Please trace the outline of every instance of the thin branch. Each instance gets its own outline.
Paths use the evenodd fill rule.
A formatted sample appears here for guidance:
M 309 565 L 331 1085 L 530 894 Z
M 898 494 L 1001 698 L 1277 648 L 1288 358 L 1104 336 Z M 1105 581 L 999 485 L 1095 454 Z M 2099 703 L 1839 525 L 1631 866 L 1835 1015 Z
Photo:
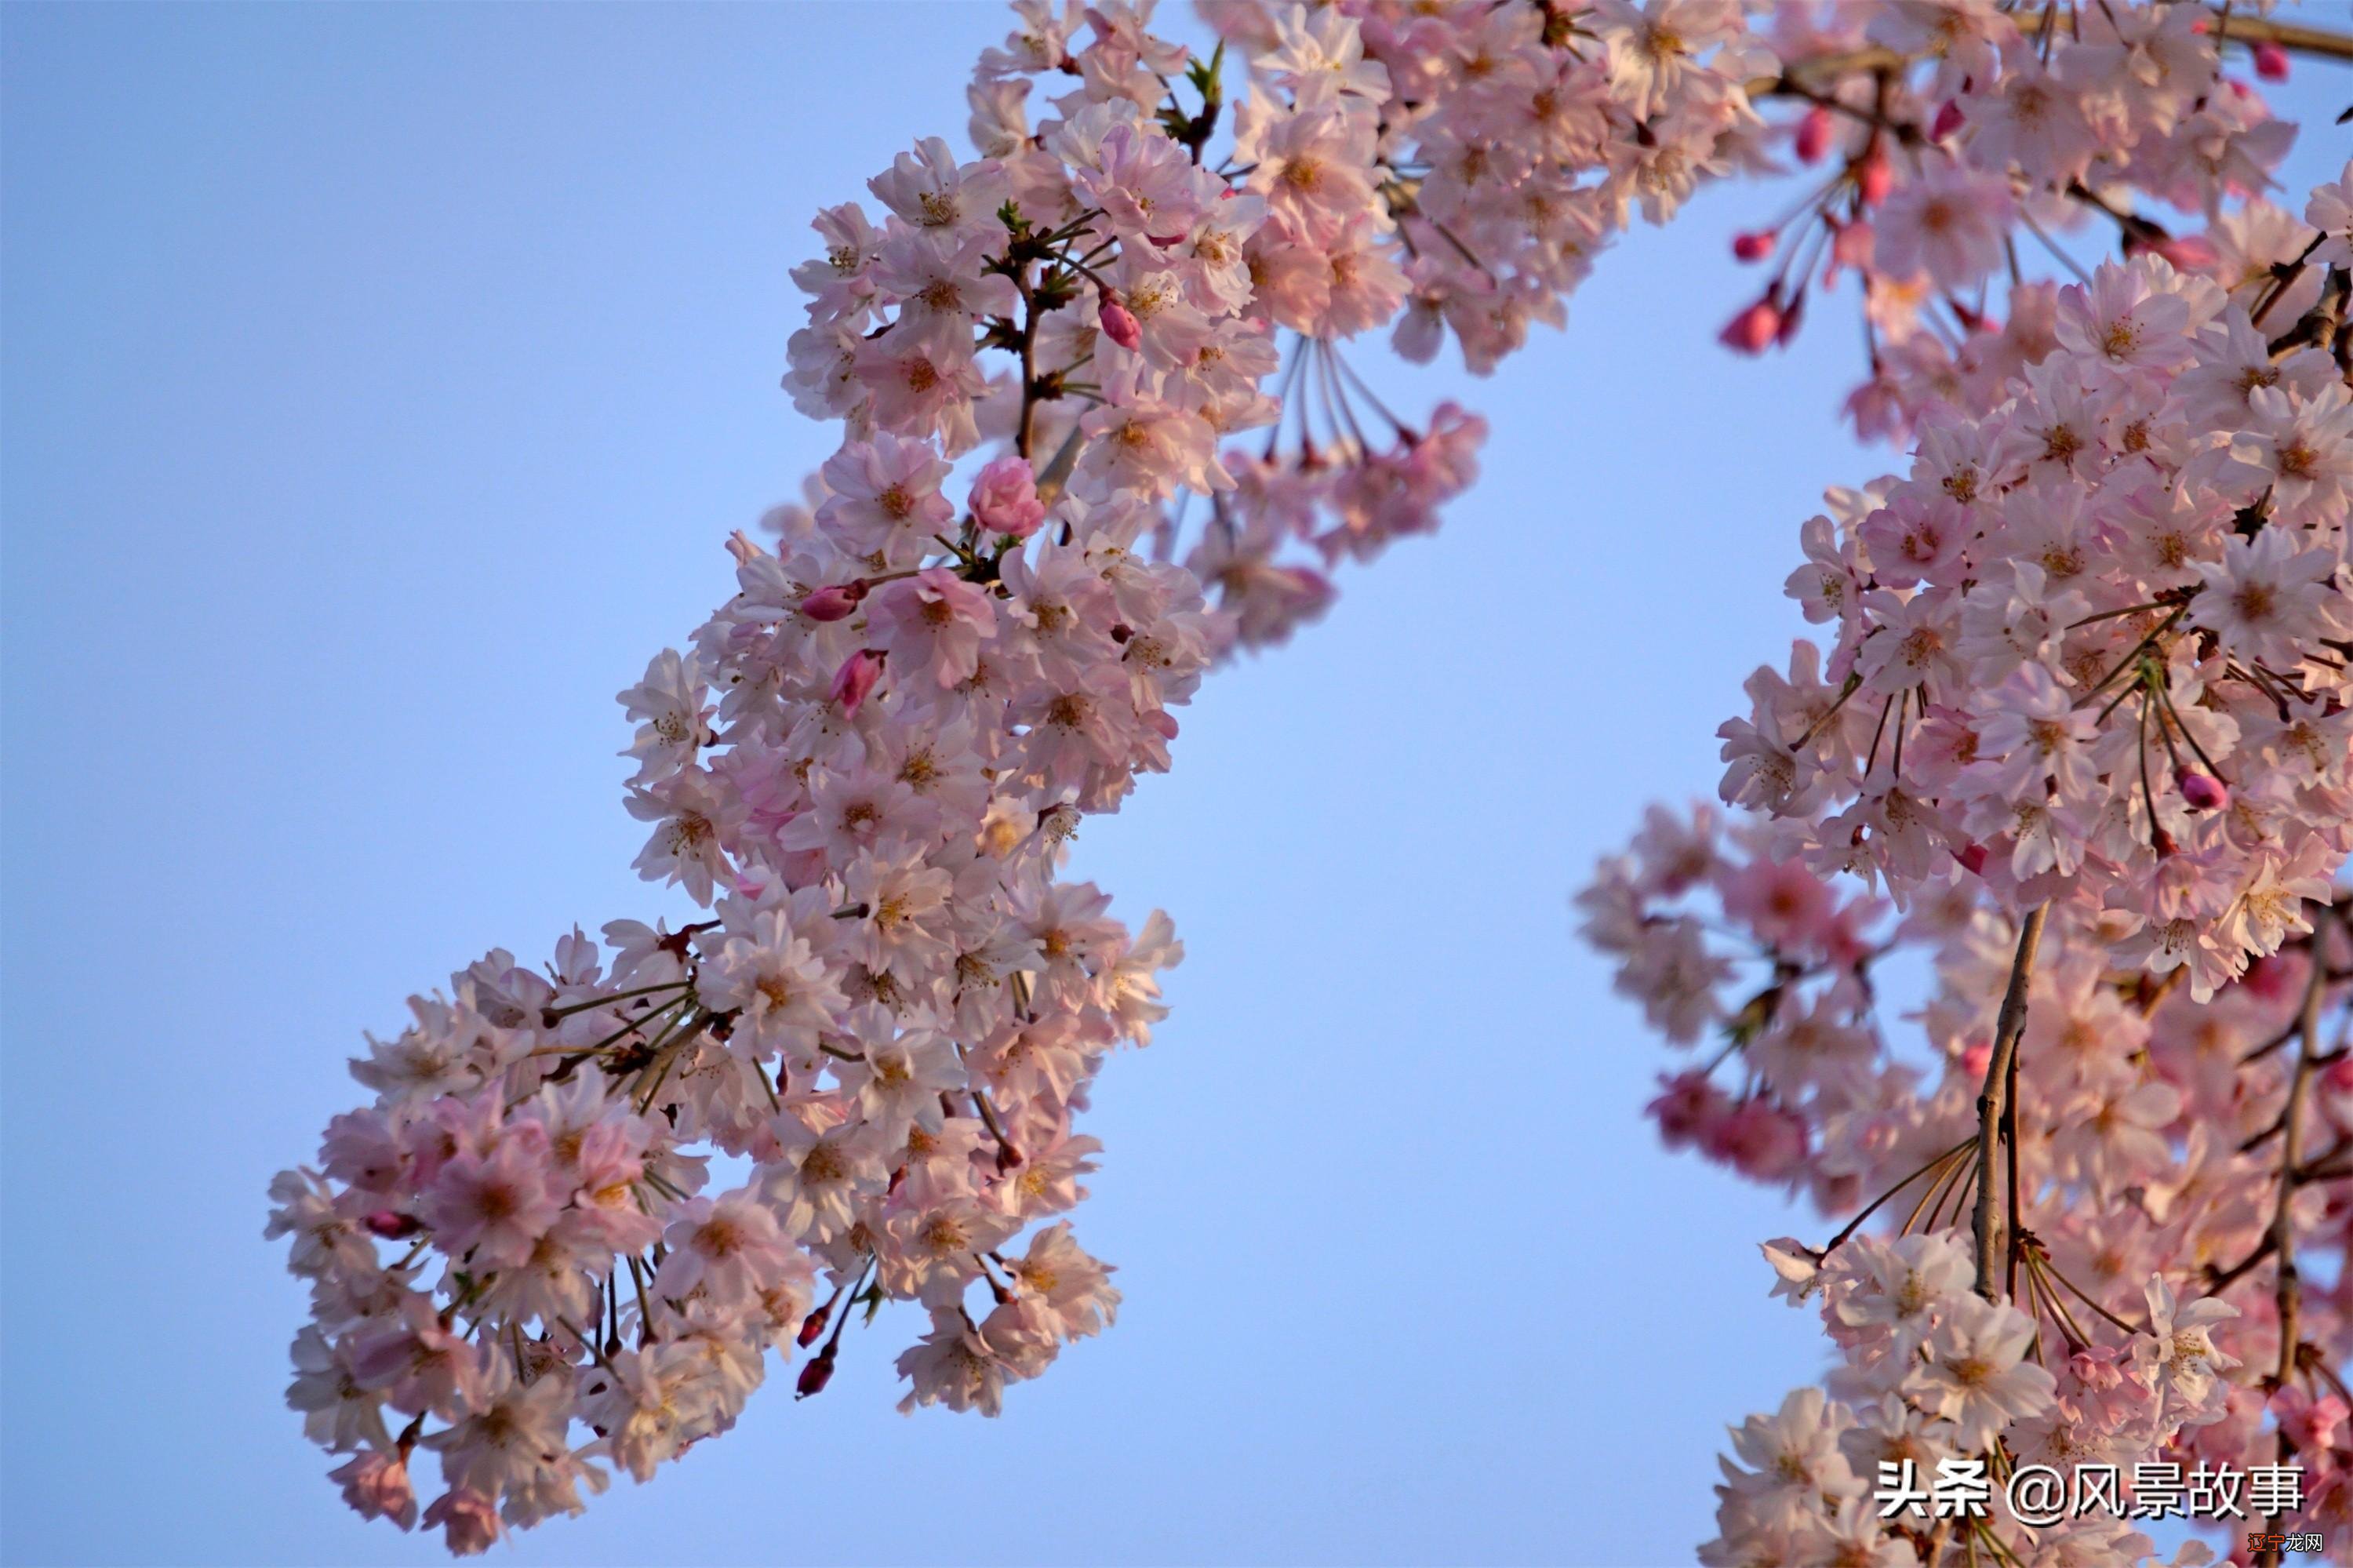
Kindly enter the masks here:
M 1976 1290 L 1988 1300 L 1999 1300 L 1994 1245 L 2002 1225 L 1998 1192 L 1997 1158 L 2012 1083 L 2011 1065 L 2025 1022 L 2028 992 L 2036 952 L 2049 910 L 2047 902 L 2031 911 L 2022 924 L 1978 1102 L 1979 1123 L 1974 1229 L 1976 1243 Z

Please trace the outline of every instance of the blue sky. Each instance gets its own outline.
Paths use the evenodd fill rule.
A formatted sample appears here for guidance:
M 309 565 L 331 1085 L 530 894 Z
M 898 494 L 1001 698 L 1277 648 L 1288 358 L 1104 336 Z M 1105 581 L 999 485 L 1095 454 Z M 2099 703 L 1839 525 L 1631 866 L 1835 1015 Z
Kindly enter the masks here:
M 429 1563 L 439 1546 L 348 1515 L 280 1398 L 302 1291 L 260 1237 L 266 1181 L 360 1094 L 342 1068 L 360 1035 L 495 943 L 537 960 L 564 929 L 678 906 L 628 872 L 640 835 L 618 806 L 628 730 L 610 697 L 731 590 L 723 538 L 797 488 L 832 444 L 776 390 L 813 209 L 850 196 L 917 133 L 961 134 L 968 61 L 1006 29 L 997 7 L 16 6 L 0 12 L 5 811 L 5 1310 L 0 1552 L 9 1563 Z M 1715 726 L 1802 624 L 1778 591 L 1820 488 L 1881 471 L 1833 420 L 1858 348 L 1828 307 L 1788 355 L 1735 362 L 1712 339 L 1747 289 L 1724 238 L 1778 195 L 1716 193 L 1670 231 L 1632 236 L 1571 304 L 1571 323 L 1485 383 L 1356 356 L 1393 407 L 1461 396 L 1493 422 L 1484 479 L 1440 535 L 1347 577 L 1336 613 L 1287 649 L 1218 674 L 1185 716 L 1176 770 L 1084 831 L 1078 863 L 1132 916 L 1169 908 L 1189 949 L 1155 1044 L 1105 1072 L 1090 1128 L 1110 1146 L 1080 1234 L 1124 1271 L 1120 1325 L 1010 1397 L 1004 1419 L 896 1414 L 889 1361 L 913 1329 L 886 1317 L 818 1401 L 767 1389 L 733 1436 L 505 1549 L 512 1563 L 1673 1562 L 1706 1533 L 1721 1428 L 1813 1372 L 1813 1326 L 1767 1301 L 1755 1241 L 1794 1228 L 1775 1200 L 1658 1149 L 1638 1113 L 1663 1056 L 1574 941 L 1567 897 L 1651 798 L 1712 790 Z M 2287 96 L 2316 125 L 2298 167 L 2321 173 L 2349 79 L 2309 67 Z

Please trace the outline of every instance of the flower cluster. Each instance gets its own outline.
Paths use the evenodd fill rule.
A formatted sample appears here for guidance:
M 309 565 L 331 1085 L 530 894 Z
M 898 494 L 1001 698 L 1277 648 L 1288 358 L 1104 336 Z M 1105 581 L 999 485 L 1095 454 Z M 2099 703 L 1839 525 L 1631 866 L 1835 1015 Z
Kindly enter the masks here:
M 1665 1139 L 1848 1218 L 1827 1244 L 1767 1243 L 1777 1297 L 1820 1303 L 1840 1365 L 1825 1382 L 1736 1429 L 1711 1563 L 1931 1561 L 1933 1522 L 1881 1516 L 1873 1485 L 1881 1465 L 1979 1458 L 2001 1475 L 2021 1466 L 2272 1465 L 2285 1451 L 2302 1469 L 2303 1520 L 2338 1529 L 2353 1511 L 2338 1365 L 2353 1349 L 2353 1316 L 2341 1288 L 2284 1292 L 2274 1260 L 2284 1224 L 2298 1269 L 2335 1281 L 2348 1277 L 2346 1211 L 2322 1197 L 2353 1153 L 2353 1069 L 2341 1044 L 2313 1050 L 2321 1021 L 2353 1001 L 2353 991 L 2315 972 L 2309 937 L 2259 962 L 2204 1003 L 2144 969 L 2117 967 L 2098 917 L 2062 904 L 2043 926 L 2008 1072 L 1995 1063 L 2019 933 L 1954 871 L 1948 884 L 1900 914 L 1841 874 L 1815 873 L 1794 854 L 1787 826 L 1753 819 L 1727 826 L 1706 806 L 1654 811 L 1643 832 L 1581 897 L 1588 938 L 1620 961 L 1620 984 L 1679 1046 L 1718 1039 L 1710 1059 L 1666 1077 L 1651 1110 Z M 1997 1511 L 1986 1528 L 2021 1560 L 2115 1564 L 2147 1561 L 2149 1541 L 2124 1524 L 2136 1495 L 2126 1483 L 2116 1512 L 2029 1527 Z M 1901 1050 L 1879 1021 L 1876 971 L 1899 947 L 1923 950 L 1935 963 L 1922 1050 Z M 1988 1075 L 2010 1089 L 2016 1218 L 1977 1229 Z M 2339 974 L 2353 948 L 2338 936 L 2328 948 Z
M 1337 352 L 1339 343 L 1388 322 L 1401 356 L 1427 363 L 1451 337 L 1472 371 L 1482 375 L 1525 344 L 1531 323 L 1562 324 L 1565 299 L 1637 210 L 1653 223 L 1672 217 L 1700 180 L 1763 163 L 1765 128 L 1746 96 L 1757 71 L 1768 69 L 1733 0 L 1602 0 L 1588 8 L 1546 5 L 1425 6 L 1383 1 L 1324 9 L 1312 23 L 1298 8 L 1211 0 L 1202 9 L 1224 37 L 1250 50 L 1260 92 L 1238 113 L 1234 172 L 1268 216 L 1245 249 L 1262 312 L 1303 338 L 1281 381 L 1283 413 L 1258 457 L 1229 456 L 1239 490 L 1219 498 L 1187 565 L 1216 588 L 1243 645 L 1276 643 L 1330 602 L 1326 570 L 1340 559 L 1369 560 L 1393 538 L 1431 531 L 1439 505 L 1472 482 L 1484 423 L 1447 404 L 1419 429 L 1395 418 Z M 1282 556 L 1290 540 L 1308 541 L 1321 558 L 1311 565 Z
M 421 1514 L 460 1552 L 583 1503 L 617 1465 L 638 1478 L 732 1425 L 777 1351 L 806 1396 L 827 1386 L 853 1317 L 912 1302 L 929 1326 L 899 1361 L 906 1403 L 997 1413 L 1003 1392 L 1111 1320 L 1120 1298 L 1066 1223 L 1100 1147 L 1073 1125 L 1103 1060 L 1165 1016 L 1155 976 L 1182 955 L 1165 916 L 1130 930 L 1099 889 L 1060 874 L 1080 817 L 1116 810 L 1141 773 L 1160 771 L 1202 673 L 1240 641 L 1270 641 L 1323 601 L 1321 577 L 1238 546 L 1231 515 L 1274 516 L 1336 558 L 1434 525 L 1433 508 L 1470 482 L 1481 425 L 1451 408 L 1391 443 L 1247 459 L 1220 451 L 1229 436 L 1277 424 L 1278 334 L 1301 334 L 1290 365 L 1349 376 L 1327 339 L 1393 316 L 1403 288 L 1380 264 L 1395 224 L 1375 196 L 1370 86 L 1331 79 L 1303 55 L 1261 61 L 1223 172 L 1203 166 L 1223 105 L 1220 72 L 1145 30 L 1149 7 L 1022 8 L 1023 31 L 983 58 L 971 93 L 976 161 L 926 140 L 871 182 L 881 222 L 852 203 L 818 216 L 826 254 L 794 271 L 809 304 L 785 383 L 803 411 L 844 424 L 842 447 L 761 540 L 735 535 L 736 593 L 620 699 L 637 727 L 627 808 L 650 829 L 636 869 L 708 911 L 679 927 L 626 920 L 563 939 L 542 971 L 497 950 L 411 1007 L 415 1022 L 353 1065 L 375 1101 L 332 1122 L 314 1165 L 279 1177 L 269 1227 L 312 1292 L 290 1396 L 358 1511 L 414 1525 L 416 1450 L 438 1454 L 444 1490 Z M 1176 540 L 1179 494 L 1235 505 L 1189 552 L 1227 601 L 1213 610 Z M 1072 81 L 1032 131 L 1027 100 L 1040 77 Z M 1353 24 L 1316 29 L 1315 46 L 1352 58 Z M 1168 77 L 1189 80 L 1199 106 L 1178 108 Z
M 1825 168 L 1774 224 L 1736 237 L 1736 255 L 1772 268 L 1765 288 L 1725 328 L 1725 342 L 1748 353 L 1785 341 L 1799 329 L 1811 295 L 1852 271 L 1858 277 L 1870 375 L 1847 408 L 1864 435 L 1908 435 L 1937 403 L 1984 403 L 2050 333 L 2050 291 L 2021 270 L 2020 250 L 2044 251 L 2076 268 L 2059 239 L 2086 227 L 2115 229 L 2126 255 L 2156 254 L 2243 293 L 2269 282 L 2274 266 L 2298 258 L 2294 219 L 2257 196 L 2291 143 L 2295 128 L 2274 118 L 2250 83 L 2228 75 L 2215 15 L 2195 5 L 2010 7 L 1978 0 L 1780 10 L 1769 39 L 1782 69 L 1757 93 L 1805 106 L 1779 132 L 1801 165 Z M 2179 237 L 2137 207 L 2143 197 L 2206 221 L 2205 232 Z M 2277 45 L 2258 43 L 2251 57 L 2258 76 L 2286 74 Z
M 2327 1474 L 2343 1416 L 2298 1370 L 2332 1364 L 2337 1312 L 2293 1288 L 2319 1190 L 2353 1142 L 2353 1083 L 2316 1040 L 2333 982 L 2314 915 L 2349 842 L 2343 680 L 2353 625 L 2339 579 L 2353 461 L 2344 372 L 2353 180 L 2315 195 L 2302 220 L 2251 199 L 2287 137 L 2223 61 L 2256 22 L 2186 5 L 2044 7 L 2036 21 L 1981 0 L 1781 8 L 1761 34 L 1732 0 L 1204 5 L 1221 42 L 1206 60 L 1153 31 L 1149 0 L 1024 0 L 968 88 L 970 160 L 932 137 L 818 220 L 785 389 L 844 436 L 805 497 L 733 541 L 733 596 L 627 693 L 642 877 L 683 889 L 698 917 L 571 933 L 536 971 L 494 950 L 353 1065 L 374 1103 L 334 1118 L 313 1164 L 278 1178 L 270 1224 L 312 1295 L 290 1396 L 354 1509 L 475 1551 L 730 1427 L 777 1351 L 805 1396 L 827 1386 L 852 1321 L 901 1301 L 921 1313 L 904 1404 L 983 1410 L 1113 1318 L 1120 1298 L 1068 1224 L 1100 1148 L 1076 1126 L 1104 1060 L 1162 1020 L 1157 975 L 1181 956 L 1165 916 L 1131 929 L 1063 868 L 1072 831 L 1169 766 L 1178 709 L 1222 657 L 1280 641 L 1332 601 L 1331 569 L 1425 532 L 1474 477 L 1484 423 L 1451 403 L 1411 425 L 1391 413 L 1344 351 L 1375 330 L 1419 361 L 1451 337 L 1482 375 L 1547 322 L 1619 228 L 1672 217 L 1702 179 L 1836 159 L 1791 220 L 1736 247 L 1781 270 L 1725 336 L 1752 351 L 1795 331 L 1815 269 L 1862 278 L 1873 377 L 1853 404 L 1866 429 L 1921 433 L 1911 475 L 1834 498 L 1791 588 L 1832 641 L 1753 681 L 1754 713 L 1726 728 L 1736 827 L 1664 813 L 1587 898 L 1590 929 L 1671 1039 L 1726 1042 L 1654 1107 L 1669 1136 L 1839 1213 L 1893 1185 L 1920 1195 L 1921 1235 L 1774 1251 L 1792 1294 L 1820 1288 L 1846 1370 L 1746 1436 L 1722 1518 L 1725 1561 L 1895 1561 L 1945 1546 L 1852 1509 L 1850 1428 L 2013 1458 L 2030 1441 L 2247 1455 L 2276 1439 Z M 1875 1020 L 1873 964 L 1905 942 L 1935 952 L 1928 1056 L 1900 1060 Z M 2126 259 L 2063 291 L 2021 274 L 2016 239 L 2085 220 L 2115 225 Z M 2011 1223 L 1988 1231 L 1992 1154 L 2008 1150 Z M 2143 195 L 2204 218 L 2179 238 L 2134 209 Z M 2273 1304 L 2208 1301 L 2270 1267 Z M 2123 1536 L 2068 1541 L 2073 1561 L 2128 1558 Z M 422 1446 L 444 1485 L 421 1512 L 409 1471 Z M 1980 1196 L 1968 1246 L 1946 1234 L 1969 1190 Z M 2346 1139 L 2306 1148 L 2343 1101 Z M 2061 1317 L 2070 1289 L 2105 1326 Z
M 2117 961 L 2160 973 L 2180 967 L 2200 1001 L 2306 925 L 2299 908 L 2322 897 L 2353 836 L 2347 812 L 2346 644 L 2353 612 L 2339 575 L 2353 477 L 2353 401 L 2329 352 L 2273 344 L 2221 288 L 2148 254 L 2057 292 L 2050 343 L 1981 414 L 1940 403 L 1927 414 L 1908 476 L 1878 483 L 1805 525 L 1806 559 L 1787 589 L 1831 636 L 1826 660 L 1807 646 L 1785 675 L 1764 670 L 1750 683 L 1751 715 L 1725 726 L 1725 799 L 1799 824 L 1807 863 L 1884 885 L 1899 903 L 1960 865 L 1998 906 L 2014 911 L 2064 897 L 2105 921 Z
M 2180 1302 L 2160 1277 L 2149 1279 L 2137 1325 L 2091 1317 L 2097 1331 L 2077 1329 L 2063 1340 L 2064 1356 L 2043 1353 L 2045 1331 L 2027 1311 L 1975 1294 L 1968 1240 L 1947 1231 L 1925 1231 L 1885 1241 L 1857 1235 L 1823 1261 L 1775 1246 L 1784 1294 L 1799 1301 L 1819 1294 L 1825 1330 L 1841 1357 L 1830 1387 L 1794 1390 L 1775 1414 L 1752 1415 L 1732 1432 L 1733 1457 L 1724 1465 L 1718 1540 L 1700 1550 L 1702 1563 L 1918 1563 L 1923 1558 L 1889 1520 L 1933 1533 L 1930 1498 L 1901 1478 L 1945 1475 L 2009 1434 L 2000 1477 L 2042 1467 L 2065 1480 L 2087 1467 L 2116 1471 L 2116 1510 L 2036 1519 L 2031 1562 L 2084 1564 L 2147 1561 L 2155 1544 L 2128 1521 L 2138 1497 L 2122 1484 L 2159 1453 L 2207 1453 L 2201 1436 L 2232 1416 L 2227 1373 L 2240 1363 L 2216 1342 L 2216 1330 L 2239 1315 L 2214 1298 Z M 1982 1499 L 1989 1540 L 2023 1534 L 2007 1488 L 1988 1485 Z M 1947 1515 L 1947 1534 L 1971 1529 L 1968 1512 Z M 2196 1544 L 2174 1561 L 2182 1564 L 2209 1560 Z M 2068 1298 L 2053 1292 L 2054 1321 Z
M 1134 933 L 1107 916 L 1108 896 L 1056 871 L 1080 812 L 1114 806 L 1139 768 L 1165 766 L 1171 719 L 1208 657 L 1192 578 L 1128 551 L 1138 514 L 1065 496 L 1045 507 L 1017 457 L 983 474 L 956 564 L 878 571 L 877 508 L 853 482 L 914 447 L 881 433 L 835 460 L 840 484 L 817 515 L 788 514 L 775 554 L 740 541 L 739 594 L 698 632 L 692 654 L 661 653 L 624 700 L 639 724 L 630 810 L 654 825 L 638 868 L 712 904 L 712 916 L 674 931 L 628 921 L 564 940 L 543 976 L 498 952 L 453 978 L 450 998 L 416 1001 L 414 1025 L 353 1065 L 377 1100 L 331 1123 L 317 1169 L 281 1176 L 274 1221 L 314 1296 L 290 1397 L 321 1443 L 367 1451 L 339 1474 L 361 1510 L 407 1520 L 405 1462 L 416 1443 L 438 1450 L 449 1489 L 429 1515 L 459 1551 L 580 1503 L 607 1462 L 638 1478 L 734 1420 L 775 1351 L 811 1348 L 797 1377 L 803 1395 L 825 1387 L 853 1311 L 900 1299 L 923 1306 L 930 1330 L 899 1361 L 915 1404 L 996 1411 L 1006 1383 L 1038 1375 L 1066 1342 L 1108 1323 L 1120 1298 L 1059 1216 L 1081 1199 L 1098 1144 L 1071 1127 L 1105 1054 L 1164 1017 L 1155 975 L 1181 955 L 1162 916 Z M 746 1161 L 737 1185 L 713 1185 L 714 1155 Z M 1027 517 L 1028 545 L 978 519 Z
M 2345 566 L 2353 441 L 2345 331 L 2352 167 L 2290 217 L 2262 217 L 2284 260 L 2236 281 L 2200 258 L 2249 207 L 2218 217 L 2209 236 L 2104 264 L 2077 285 L 2014 287 L 2042 319 L 1919 407 L 1909 472 L 1830 496 L 1785 590 L 1826 636 L 1751 678 L 1749 715 L 1724 726 L 1727 823 L 1714 807 L 1661 810 L 1580 897 L 1586 932 L 1672 1044 L 1721 1042 L 1705 1062 L 1668 1076 L 1651 1110 L 1666 1139 L 1848 1218 L 1827 1245 L 1768 1244 L 1778 1295 L 1821 1301 L 1839 1367 L 1735 1432 L 1709 1563 L 2147 1562 L 2154 1552 L 2129 1479 L 2115 1510 L 2068 1519 L 1932 1518 L 1883 1507 L 1880 1468 L 1966 1459 L 1999 1478 L 2035 1465 L 2296 1467 L 2301 1498 L 2258 1511 L 2255 1531 L 2295 1520 L 2346 1544 L 2348 1393 L 2337 1370 L 2353 1351 L 2343 1181 L 2353 1149 L 2348 939 L 2335 879 L 2353 842 L 2346 663 L 2353 641 Z M 1888 964 L 1901 952 L 1931 964 L 1921 1049 L 1900 1045 L 1877 1017 Z

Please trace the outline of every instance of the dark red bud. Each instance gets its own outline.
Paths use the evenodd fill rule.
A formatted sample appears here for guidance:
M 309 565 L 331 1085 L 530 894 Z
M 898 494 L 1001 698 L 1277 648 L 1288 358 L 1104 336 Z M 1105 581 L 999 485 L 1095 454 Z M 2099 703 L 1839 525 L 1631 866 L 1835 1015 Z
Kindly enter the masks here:
M 1786 346 L 1796 335 L 1803 319 L 1805 305 L 1805 294 L 1801 291 L 1793 297 L 1784 313 L 1774 340 L 1778 346 Z
M 830 1345 L 803 1366 L 797 1383 L 797 1398 L 806 1398 L 821 1392 L 828 1384 L 833 1373 L 835 1363 L 835 1349 Z
M 831 1304 L 828 1303 L 816 1308 L 806 1317 L 797 1335 L 797 1344 L 804 1349 L 813 1343 L 823 1332 L 829 1319 Z

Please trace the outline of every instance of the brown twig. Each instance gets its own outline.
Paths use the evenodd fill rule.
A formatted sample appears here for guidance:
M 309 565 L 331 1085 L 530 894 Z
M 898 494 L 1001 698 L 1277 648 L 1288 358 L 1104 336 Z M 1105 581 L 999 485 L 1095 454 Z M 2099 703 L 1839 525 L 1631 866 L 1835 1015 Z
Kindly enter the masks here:
M 2276 1260 L 2274 1289 L 2280 1342 L 2271 1387 L 2285 1388 L 2297 1365 L 2301 1295 L 2293 1215 L 2294 1200 L 2303 1181 L 2303 1113 L 2321 1047 L 2320 1032 L 2327 985 L 2327 938 L 2331 910 L 2315 918 L 2310 948 L 2310 975 L 2301 1009 L 2297 1057 L 2281 1116 L 2281 1163 L 2267 1245 Z M 2277 1436 L 2277 1460 L 2285 1465 L 2295 1455 L 2295 1445 L 2283 1425 Z M 2258 1563 L 2279 1563 L 2282 1554 L 2269 1549 L 2257 1557 Z M 2275 1527 L 2284 1514 L 2267 1516 Z
M 2002 1229 L 1996 1162 L 2005 1131 L 2014 1139 L 2014 1125 L 2006 1112 L 2014 1088 L 2013 1063 L 2026 1019 L 2028 991 L 2036 952 L 2048 913 L 2048 903 L 2037 906 L 2022 922 L 2007 989 L 1998 1017 L 1996 1033 L 1978 1101 L 1979 1127 L 1974 1226 L 1977 1251 L 1976 1290 L 1985 1299 L 1999 1300 L 1994 1245 Z

